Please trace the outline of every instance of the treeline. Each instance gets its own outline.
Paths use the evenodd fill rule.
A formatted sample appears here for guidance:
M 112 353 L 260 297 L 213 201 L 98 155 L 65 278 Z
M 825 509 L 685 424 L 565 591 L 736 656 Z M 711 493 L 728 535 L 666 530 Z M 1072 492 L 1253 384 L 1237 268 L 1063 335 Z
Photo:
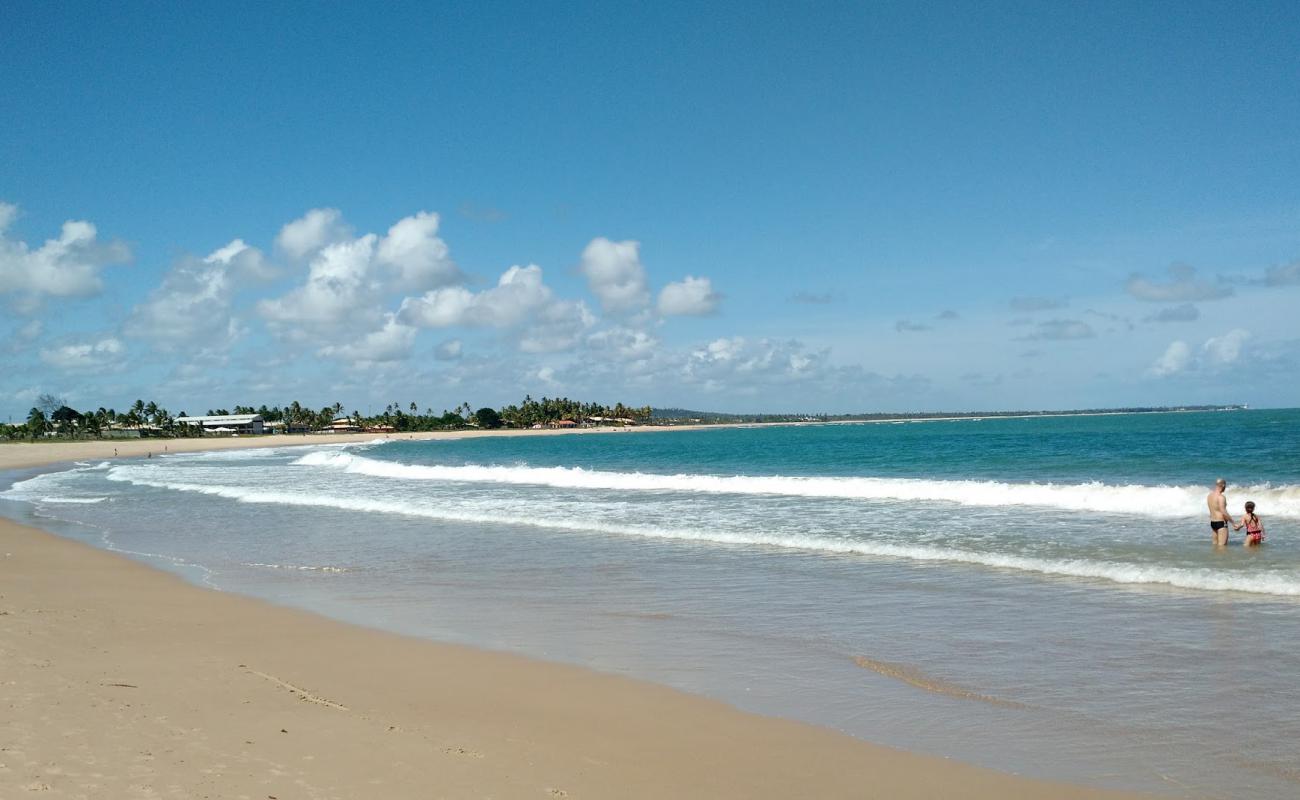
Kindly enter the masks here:
M 422 412 L 416 403 L 389 403 L 380 414 L 364 415 L 356 410 L 346 413 L 341 402 L 315 410 L 296 401 L 280 406 L 242 406 L 206 409 L 206 415 L 260 415 L 264 421 L 287 432 L 310 432 L 338 429 L 387 432 L 410 432 L 466 429 L 527 428 L 569 424 L 578 426 L 646 424 L 653 416 L 650 406 L 632 407 L 619 403 L 611 406 L 562 398 L 534 399 L 527 395 L 522 402 L 501 408 L 481 407 L 475 411 L 467 401 L 452 409 L 436 412 L 426 407 Z M 25 423 L 4 426 L 4 434 L 11 439 L 35 439 L 52 435 L 69 438 L 102 438 L 123 430 L 150 436 L 181 437 L 205 435 L 200 426 L 184 422 L 186 411 L 174 415 L 154 401 L 138 400 L 124 412 L 102 407 L 92 411 L 78 411 L 56 396 L 43 394 L 31 410 Z
M 99 438 L 115 429 L 139 429 L 146 426 L 170 436 L 202 436 L 202 431 L 196 427 L 177 422 L 170 412 L 153 401 L 138 400 L 126 412 L 119 412 L 115 409 L 101 407 L 93 411 L 80 412 L 68 406 L 64 400 L 48 394 L 39 395 L 36 406 L 31 408 L 25 423 L 5 426 L 5 433 L 8 439 L 34 439 L 52 434 L 70 438 Z
M 357 409 L 345 414 L 343 405 L 337 403 L 315 412 L 295 401 L 287 406 L 235 406 L 231 409 L 209 409 L 208 414 L 258 414 L 269 422 L 282 422 L 290 429 L 321 429 L 330 427 L 336 420 L 344 420 L 363 430 L 389 428 L 398 432 L 410 432 L 463 429 L 469 427 L 492 429 L 504 427 L 529 428 L 569 421 L 575 424 L 643 424 L 651 420 L 652 410 L 649 406 L 629 407 L 620 402 L 612 406 L 561 398 L 543 398 L 535 401 L 529 394 L 521 403 L 508 405 L 499 409 L 484 407 L 474 410 L 467 401 L 453 409 L 436 412 L 429 408 L 421 410 L 416 402 L 387 404 L 381 414 L 363 415 Z

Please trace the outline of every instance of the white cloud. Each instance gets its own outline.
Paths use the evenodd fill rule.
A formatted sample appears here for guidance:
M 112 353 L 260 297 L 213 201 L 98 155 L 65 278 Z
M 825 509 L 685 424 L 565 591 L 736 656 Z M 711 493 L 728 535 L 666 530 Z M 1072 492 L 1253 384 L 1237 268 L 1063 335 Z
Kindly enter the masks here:
M 261 250 L 246 244 L 242 239 L 237 238 L 207 256 L 204 261 L 208 263 L 224 264 L 235 276 L 256 280 L 268 280 L 277 277 L 277 270 L 266 259 Z
M 645 272 L 639 258 L 639 242 L 631 240 L 616 242 L 599 236 L 588 244 L 581 255 L 579 270 L 587 279 L 590 290 L 596 296 L 604 310 L 611 312 L 639 311 L 649 304 L 649 293 L 646 283 Z
M 439 214 L 421 211 L 415 215 L 404 218 L 393 225 L 378 246 L 376 257 L 378 263 L 394 267 L 398 272 L 397 288 L 408 291 L 422 291 L 461 281 L 462 276 L 451 258 L 447 244 L 437 236 L 440 220 Z
M 120 340 L 113 337 L 109 337 L 91 342 L 83 342 L 42 349 L 39 354 L 42 361 L 51 367 L 69 371 L 96 371 L 113 367 L 118 364 L 125 353 L 125 348 Z
M 441 328 L 473 324 L 470 311 L 475 303 L 476 295 L 468 289 L 458 286 L 439 289 L 428 292 L 421 297 L 408 297 L 403 300 L 399 313 L 401 318 L 415 325 L 428 328 Z
M 302 217 L 284 225 L 275 240 L 275 244 L 283 253 L 296 260 L 301 260 L 327 245 L 350 238 L 350 230 L 343 221 L 341 211 L 333 208 L 317 208 L 309 211 Z
M 582 334 L 595 323 L 595 318 L 581 301 L 560 300 L 543 281 L 543 270 L 536 265 L 510 267 L 500 278 L 496 286 L 477 293 L 458 286 L 435 289 L 419 297 L 407 297 L 402 303 L 398 316 L 404 323 L 428 328 L 481 327 L 515 331 L 518 348 L 525 352 L 549 352 L 568 349 L 577 344 Z
M 658 299 L 658 311 L 663 316 L 683 315 L 704 315 L 714 312 L 721 297 L 713 290 L 710 279 L 703 277 L 687 276 L 683 281 L 670 283 L 663 288 Z
M 323 357 L 340 359 L 356 364 L 365 364 L 384 363 L 404 360 L 409 356 L 417 333 L 417 328 L 399 322 L 394 314 L 387 314 L 383 326 L 366 334 L 358 340 L 329 345 L 322 348 L 317 353 Z
M 1216 366 L 1227 366 L 1233 364 L 1239 359 L 1243 345 L 1250 337 L 1250 333 L 1242 329 L 1234 329 L 1221 336 L 1208 339 L 1201 349 L 1209 364 Z
M 70 220 L 63 223 L 58 239 L 49 239 L 33 251 L 25 242 L 9 239 L 6 234 L 9 226 L 18 215 L 18 206 L 0 202 L 0 293 L 10 292 L 30 295 L 35 303 L 43 296 L 72 297 L 93 295 L 101 291 L 103 285 L 100 271 L 106 266 L 127 261 L 130 250 L 122 243 L 98 241 L 96 227 L 89 222 Z
M 1185 341 L 1179 340 L 1172 342 L 1161 357 L 1148 369 L 1148 374 L 1157 377 L 1166 377 L 1195 370 L 1211 374 L 1239 362 L 1245 343 L 1252 337 L 1248 331 L 1241 329 L 1234 329 L 1222 335 L 1210 338 L 1204 342 L 1199 352 L 1199 357 Z
M 588 337 L 587 342 L 588 346 L 593 352 L 605 354 L 618 360 L 627 361 L 641 361 L 654 355 L 659 345 L 659 340 L 642 330 L 619 327 L 615 327 L 595 332 Z
M 201 260 L 185 258 L 166 274 L 160 286 L 151 293 L 146 301 L 136 306 L 124 324 L 123 331 L 129 336 L 148 340 L 152 346 L 164 351 L 184 348 L 195 344 L 216 349 L 227 346 L 241 335 L 243 329 L 231 316 L 231 302 L 238 280 L 243 277 L 265 277 L 269 269 L 261 252 L 236 239 Z
M 1130 277 L 1126 284 L 1126 289 L 1130 295 L 1139 300 L 1154 302 L 1173 302 L 1180 303 L 1210 300 L 1228 296 L 1233 293 L 1232 286 L 1211 284 L 1197 279 L 1195 268 L 1184 264 L 1175 264 L 1168 267 L 1169 281 L 1161 283 L 1153 281 L 1136 274 Z
M 306 283 L 280 298 L 264 300 L 258 304 L 258 311 L 271 322 L 305 326 L 327 334 L 339 334 L 342 322 L 376 323 L 378 314 L 377 286 L 369 279 L 369 270 L 377 238 L 373 233 L 360 238 L 327 245 L 312 258 Z
M 497 286 L 478 293 L 471 292 L 463 287 L 449 287 L 431 291 L 419 298 L 408 298 L 402 302 L 402 315 L 414 324 L 435 328 L 456 326 L 505 328 L 523 323 L 531 313 L 554 301 L 554 294 L 550 288 L 544 285 L 542 271 L 536 264 L 522 267 L 516 265 L 509 268 L 499 279 Z
M 681 379 L 689 383 L 700 383 L 710 390 L 720 390 L 733 385 L 751 385 L 778 382 L 787 382 L 810 378 L 823 367 L 826 351 L 809 353 L 798 341 L 752 340 L 737 336 L 719 338 L 691 351 L 681 369 Z
M 1152 364 L 1148 371 L 1154 377 L 1166 377 L 1180 373 L 1188 369 L 1192 362 L 1192 354 L 1189 346 L 1185 341 L 1177 340 L 1170 343 L 1163 355 Z
M 583 334 L 595 324 L 595 318 L 581 301 L 557 301 L 541 306 L 531 321 L 518 335 L 518 346 L 521 351 L 531 353 L 553 352 L 572 349 L 581 341 Z

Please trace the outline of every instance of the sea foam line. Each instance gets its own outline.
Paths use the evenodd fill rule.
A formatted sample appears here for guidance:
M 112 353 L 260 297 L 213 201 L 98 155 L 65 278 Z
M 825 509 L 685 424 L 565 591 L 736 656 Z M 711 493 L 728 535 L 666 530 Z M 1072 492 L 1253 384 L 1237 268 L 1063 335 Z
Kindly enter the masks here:
M 1024 483 L 966 480 L 935 480 L 911 478 L 763 476 L 618 472 L 566 467 L 416 465 L 378 460 L 343 452 L 311 452 L 294 461 L 294 465 L 325 467 L 355 474 L 394 479 L 546 486 L 569 489 L 593 489 L 629 492 L 664 491 L 719 494 L 774 495 L 857 500 L 936 501 L 976 507 L 1046 507 L 1066 510 L 1139 515 L 1161 518 L 1187 518 L 1202 509 L 1206 491 L 1203 487 L 1112 485 L 1099 482 L 1076 484 Z M 1300 486 L 1265 486 L 1238 488 L 1237 496 L 1248 496 L 1274 517 L 1300 517 Z
M 1300 598 L 1300 574 L 1235 574 L 1223 571 L 1131 563 L 1110 563 L 1087 559 L 1052 559 L 925 545 L 909 545 L 825 536 L 754 531 L 738 532 L 612 524 L 571 518 L 556 520 L 538 516 L 512 516 L 502 513 L 470 513 L 443 506 L 425 506 L 380 499 L 288 492 L 277 492 L 241 487 L 219 486 L 150 479 L 123 467 L 110 471 L 108 479 L 143 486 L 217 496 L 245 503 L 326 508 L 371 513 L 392 514 L 474 524 L 523 526 L 572 532 L 742 546 L 755 546 L 837 554 L 885 557 L 914 561 L 959 563 L 1047 575 L 1110 581 L 1114 583 L 1163 585 L 1192 590 L 1242 592 Z

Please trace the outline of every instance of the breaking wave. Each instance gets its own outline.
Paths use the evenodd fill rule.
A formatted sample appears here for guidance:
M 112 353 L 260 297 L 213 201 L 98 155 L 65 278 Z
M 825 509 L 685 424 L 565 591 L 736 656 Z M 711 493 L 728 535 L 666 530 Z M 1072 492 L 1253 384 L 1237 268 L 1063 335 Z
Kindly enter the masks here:
M 546 486 L 567 489 L 592 489 L 631 492 L 665 491 L 694 493 L 791 496 L 858 500 L 937 501 L 977 507 L 1043 507 L 1074 511 L 1141 515 L 1159 518 L 1188 518 L 1203 506 L 1206 487 L 1193 486 L 1112 485 L 1099 482 L 1068 484 L 868 477 L 736 476 L 601 471 L 570 467 L 416 465 L 373 459 L 351 453 L 316 451 L 300 457 L 293 464 L 337 469 L 349 473 L 394 479 Z M 1234 503 L 1238 508 L 1247 496 L 1268 511 L 1266 516 L 1300 518 L 1300 485 L 1236 487 Z
M 412 501 L 203 484 L 157 479 L 132 466 L 111 469 L 108 479 L 143 486 L 217 496 L 244 503 L 325 508 L 368 513 L 393 514 L 472 524 L 521 526 L 584 533 L 739 546 L 766 547 L 813 552 L 891 558 L 920 562 L 958 563 L 1055 576 L 1099 580 L 1132 585 L 1160 585 L 1193 590 L 1235 592 L 1300 597 L 1300 575 L 1292 573 L 1248 574 L 1216 569 L 1110 562 L 1087 558 L 1047 558 L 935 545 L 904 544 L 812 534 L 756 530 L 735 531 L 613 523 L 577 518 L 553 519 L 540 514 L 512 515 L 509 511 L 475 512 L 441 504 L 422 505 Z

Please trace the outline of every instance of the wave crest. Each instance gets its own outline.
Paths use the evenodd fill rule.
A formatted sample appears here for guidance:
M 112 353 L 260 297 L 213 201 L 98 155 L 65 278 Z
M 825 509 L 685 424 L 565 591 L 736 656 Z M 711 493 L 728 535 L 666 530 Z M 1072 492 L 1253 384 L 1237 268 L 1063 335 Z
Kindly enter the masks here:
M 593 489 L 632 492 L 663 491 L 712 494 L 777 495 L 854 500 L 937 501 L 975 507 L 1046 507 L 1064 510 L 1137 515 L 1160 518 L 1188 518 L 1203 512 L 1206 488 L 1197 486 L 1112 485 L 1099 482 L 1068 484 L 902 478 L 819 476 L 763 476 L 619 472 L 567 467 L 417 465 L 372 459 L 349 452 L 311 452 L 294 461 L 294 465 L 323 467 L 356 474 L 395 479 L 544 486 L 569 489 Z M 1264 486 L 1238 487 L 1237 496 L 1252 498 L 1260 507 L 1262 516 L 1300 518 L 1300 486 Z
M 921 562 L 951 562 L 1054 576 L 1100 580 L 1129 585 L 1161 585 L 1185 589 L 1300 597 L 1300 576 L 1293 573 L 1243 574 L 1211 569 L 1077 559 L 1048 558 L 962 549 L 949 546 L 905 544 L 786 532 L 705 530 L 680 527 L 656 527 L 573 518 L 557 519 L 539 515 L 513 516 L 508 513 L 468 512 L 444 505 L 417 505 L 407 501 L 201 484 L 156 479 L 139 467 L 119 467 L 109 472 L 108 479 L 144 486 L 212 495 L 247 503 L 325 508 L 368 513 L 394 514 L 473 524 L 523 526 L 573 532 L 755 547 L 768 547 L 826 553 L 893 558 Z

